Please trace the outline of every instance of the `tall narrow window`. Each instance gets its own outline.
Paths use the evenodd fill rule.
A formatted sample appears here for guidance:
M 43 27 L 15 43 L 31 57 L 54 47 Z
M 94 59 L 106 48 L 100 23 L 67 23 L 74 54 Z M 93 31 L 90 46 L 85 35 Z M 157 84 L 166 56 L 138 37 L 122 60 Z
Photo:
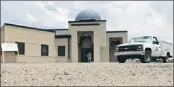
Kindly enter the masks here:
M 65 46 L 58 46 L 58 56 L 65 56 Z
M 49 49 L 48 46 L 48 45 L 41 44 L 41 56 L 48 56 L 48 54 L 49 50 L 47 49 Z
M 25 43 L 21 42 L 15 42 L 17 43 L 19 55 L 24 55 L 25 53 Z

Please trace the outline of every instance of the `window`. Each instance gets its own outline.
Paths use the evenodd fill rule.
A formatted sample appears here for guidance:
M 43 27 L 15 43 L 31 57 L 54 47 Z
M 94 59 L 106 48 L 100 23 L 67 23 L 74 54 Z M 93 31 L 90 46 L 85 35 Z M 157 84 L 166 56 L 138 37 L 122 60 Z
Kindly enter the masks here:
M 41 44 L 41 56 L 48 56 L 48 51 L 49 53 L 48 49 L 48 45 L 45 45 Z
M 153 37 L 153 41 L 156 42 L 158 41 L 156 37 Z
M 129 41 L 131 43 L 141 42 L 145 43 L 152 42 L 152 37 L 150 36 L 145 36 L 141 37 L 138 37 L 134 38 Z
M 25 53 L 25 43 L 21 42 L 15 42 L 17 43 L 19 55 L 24 55 Z
M 65 46 L 58 46 L 58 56 L 65 56 Z

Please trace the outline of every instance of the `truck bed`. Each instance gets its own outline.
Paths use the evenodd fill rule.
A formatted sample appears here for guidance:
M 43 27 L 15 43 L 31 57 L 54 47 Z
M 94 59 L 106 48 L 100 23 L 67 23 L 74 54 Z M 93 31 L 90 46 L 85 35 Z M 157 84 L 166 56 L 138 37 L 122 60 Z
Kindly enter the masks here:
M 161 56 L 166 56 L 166 53 L 169 52 L 171 57 L 172 55 L 173 57 L 173 44 L 165 41 L 160 41 L 161 51 Z

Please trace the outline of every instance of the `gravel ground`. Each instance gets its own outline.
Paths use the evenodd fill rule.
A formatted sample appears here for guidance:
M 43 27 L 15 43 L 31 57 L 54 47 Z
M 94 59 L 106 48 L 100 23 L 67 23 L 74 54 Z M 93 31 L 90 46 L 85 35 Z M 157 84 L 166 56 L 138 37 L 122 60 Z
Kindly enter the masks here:
M 147 64 L 137 63 L 126 63 L 122 64 L 116 63 L 56 63 L 58 64 L 52 63 L 44 63 L 42 64 L 1 64 L 1 85 L 4 86 L 173 86 L 173 63 L 151 63 Z

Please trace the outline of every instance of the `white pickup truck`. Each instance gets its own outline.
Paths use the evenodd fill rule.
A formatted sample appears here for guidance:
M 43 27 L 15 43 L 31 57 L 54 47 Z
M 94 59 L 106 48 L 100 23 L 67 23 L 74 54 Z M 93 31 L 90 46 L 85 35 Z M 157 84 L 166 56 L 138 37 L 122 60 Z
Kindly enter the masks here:
M 163 63 L 167 63 L 167 60 L 172 57 L 173 53 L 173 45 L 174 44 L 163 41 L 160 41 L 154 36 L 143 36 L 139 37 L 136 37 L 131 39 L 129 43 L 121 44 L 116 46 L 115 55 L 116 57 L 117 55 L 117 59 L 119 63 L 123 63 L 126 62 L 127 59 L 133 59 L 138 58 L 143 63 L 149 63 L 150 61 L 154 61 L 158 59 L 162 59 L 163 61 Z

